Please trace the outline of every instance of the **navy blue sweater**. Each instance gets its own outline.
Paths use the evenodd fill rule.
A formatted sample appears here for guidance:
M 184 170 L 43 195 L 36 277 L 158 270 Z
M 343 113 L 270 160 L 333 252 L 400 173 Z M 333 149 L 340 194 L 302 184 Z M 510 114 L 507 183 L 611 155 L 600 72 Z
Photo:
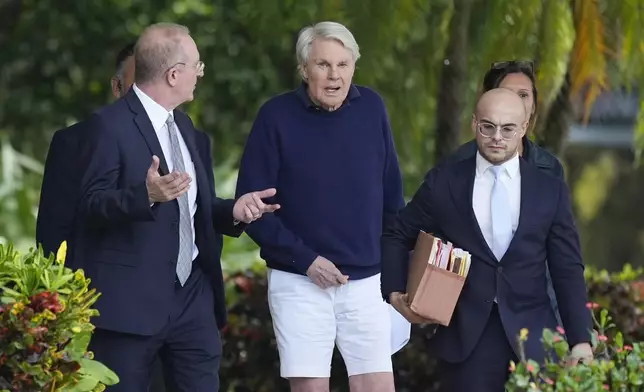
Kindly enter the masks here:
M 377 93 L 366 87 L 352 86 L 342 107 L 330 113 L 315 106 L 308 97 L 304 83 L 299 89 L 272 98 L 260 108 L 247 142 L 241 161 L 237 185 L 237 197 L 246 193 L 274 187 L 278 192 L 271 202 L 280 204 L 281 208 L 273 214 L 267 214 L 247 227 L 246 232 L 259 245 L 261 257 L 266 261 L 268 267 L 289 272 L 304 274 L 318 255 L 328 258 L 350 279 L 361 279 L 380 273 L 380 238 L 384 222 L 392 218 L 404 204 L 401 177 L 387 113 L 383 100 Z

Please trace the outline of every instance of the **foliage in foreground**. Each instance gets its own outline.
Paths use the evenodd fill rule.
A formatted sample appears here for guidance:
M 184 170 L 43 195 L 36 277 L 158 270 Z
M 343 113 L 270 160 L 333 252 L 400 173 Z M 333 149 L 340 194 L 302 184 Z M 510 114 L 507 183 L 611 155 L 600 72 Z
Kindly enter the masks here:
M 644 385 L 644 343 L 625 344 L 622 332 L 618 331 L 609 336 L 615 329 L 615 325 L 608 313 L 608 309 L 601 309 L 597 303 L 586 304 L 592 314 L 597 333 L 592 335 L 595 360 L 588 363 L 581 362 L 572 367 L 566 362 L 570 347 L 564 338 L 565 330 L 559 326 L 556 331 L 544 329 L 541 340 L 546 351 L 555 354 L 547 357 L 543 365 L 525 357 L 524 345 L 528 337 L 528 329 L 523 329 L 518 339 L 520 350 L 520 360 L 518 364 L 510 363 L 511 374 L 506 387 L 507 392 L 555 392 L 564 391 L 569 392 L 636 391 L 641 391 Z
M 90 280 L 85 277 L 82 270 L 72 271 L 64 265 L 66 246 L 64 242 L 57 256 L 44 257 L 41 250 L 32 250 L 23 256 L 11 247 L 0 246 L 0 392 L 52 392 L 56 391 L 79 392 L 102 391 L 106 386 L 118 383 L 118 377 L 104 365 L 92 359 L 92 353 L 87 351 L 93 328 L 89 319 L 99 313 L 91 307 L 101 295 L 89 288 Z

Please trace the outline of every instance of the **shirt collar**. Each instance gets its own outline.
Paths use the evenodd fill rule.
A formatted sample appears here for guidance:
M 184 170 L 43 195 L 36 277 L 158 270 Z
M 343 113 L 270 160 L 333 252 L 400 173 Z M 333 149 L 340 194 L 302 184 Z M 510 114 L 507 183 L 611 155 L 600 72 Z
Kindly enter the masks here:
M 515 154 L 513 158 L 500 165 L 512 180 L 518 175 L 520 166 L 519 163 L 519 155 Z M 493 164 L 488 161 L 477 151 L 476 156 L 476 176 L 479 177 L 485 174 L 493 165 Z
M 139 99 L 145 110 L 150 120 L 155 131 L 156 132 L 162 128 L 165 124 L 167 120 L 169 115 L 172 116 L 172 112 L 169 112 L 159 104 L 146 94 L 135 84 L 133 84 L 133 89 Z
M 296 94 L 301 101 L 307 109 L 324 110 L 314 103 L 308 94 L 307 90 L 308 86 L 307 82 L 302 81 L 300 85 L 296 90 Z M 346 98 L 341 107 L 349 106 L 351 101 L 360 97 L 361 95 L 357 87 L 353 84 L 351 84 Z

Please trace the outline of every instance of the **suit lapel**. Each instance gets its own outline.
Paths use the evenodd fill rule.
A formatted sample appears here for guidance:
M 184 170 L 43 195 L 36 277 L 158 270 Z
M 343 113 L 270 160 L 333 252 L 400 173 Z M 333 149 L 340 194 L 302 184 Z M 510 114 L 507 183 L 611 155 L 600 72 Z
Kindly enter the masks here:
M 175 121 L 191 155 L 192 160 L 195 167 L 197 186 L 197 198 L 198 210 L 205 211 L 203 207 L 207 206 L 208 187 L 207 172 L 203 164 L 199 150 L 196 144 L 196 131 L 192 125 L 187 119 L 186 115 L 175 110 L 174 115 Z
M 536 180 L 532 175 L 533 173 L 532 169 L 524 159 L 520 158 L 519 160 L 520 164 L 521 182 L 520 208 L 518 225 L 516 230 L 505 254 L 502 260 L 504 259 L 506 255 L 510 254 L 517 243 L 527 222 L 531 221 L 534 209 L 529 207 L 537 203 L 534 199 L 539 193 L 539 186 Z
M 475 158 L 470 158 L 454 166 L 455 173 L 451 174 L 449 185 L 451 194 L 456 206 L 456 210 L 462 213 L 472 234 L 476 241 L 477 249 L 464 249 L 472 253 L 482 255 L 482 260 L 495 267 L 497 263 L 495 257 L 484 238 L 474 212 L 472 201 L 476 168 L 476 162 Z
M 133 89 L 130 89 L 125 98 L 130 108 L 135 115 L 135 122 L 139 130 L 146 142 L 152 154 L 157 156 L 160 160 L 159 171 L 161 176 L 168 174 L 169 172 L 168 166 L 157 136 L 149 117 Z

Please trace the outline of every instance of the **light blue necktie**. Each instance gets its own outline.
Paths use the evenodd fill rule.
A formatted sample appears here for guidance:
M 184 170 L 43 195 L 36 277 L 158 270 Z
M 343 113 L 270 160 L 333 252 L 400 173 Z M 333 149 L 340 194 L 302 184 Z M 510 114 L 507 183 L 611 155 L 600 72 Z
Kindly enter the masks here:
M 179 251 L 176 269 L 177 276 L 182 286 L 184 285 L 190 275 L 192 266 L 193 245 L 192 224 L 188 200 L 188 192 L 184 192 L 177 200 L 179 207 Z M 172 115 L 169 115 L 166 124 L 169 134 L 172 160 L 174 165 L 174 170 L 181 173 L 185 172 L 185 166 L 183 156 L 180 147 L 176 126 Z
M 492 250 L 499 262 L 507 250 L 513 236 L 513 232 L 509 198 L 507 190 L 501 181 L 501 175 L 504 169 L 500 166 L 492 166 L 490 169 L 494 175 L 495 179 L 491 194 L 491 207 L 492 235 L 493 239 Z

